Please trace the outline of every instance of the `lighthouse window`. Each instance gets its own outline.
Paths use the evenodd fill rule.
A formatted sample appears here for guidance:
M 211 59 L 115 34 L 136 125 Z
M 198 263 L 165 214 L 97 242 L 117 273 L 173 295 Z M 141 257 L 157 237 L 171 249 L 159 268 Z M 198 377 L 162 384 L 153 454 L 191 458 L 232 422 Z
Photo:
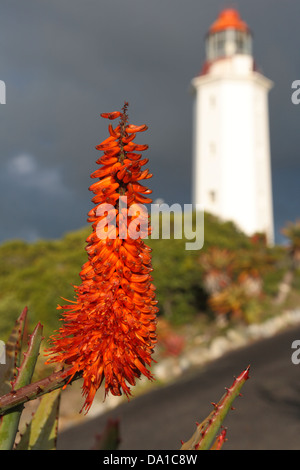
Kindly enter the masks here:
M 245 37 L 244 33 L 242 33 L 238 31 L 236 34 L 237 52 L 240 53 L 244 53 L 245 51 Z
M 216 35 L 216 56 L 219 57 L 224 55 L 225 53 L 225 37 L 224 32 L 221 32 Z
M 247 54 L 251 54 L 251 36 L 247 33 L 239 31 L 236 31 L 236 42 L 237 52 L 240 53 Z

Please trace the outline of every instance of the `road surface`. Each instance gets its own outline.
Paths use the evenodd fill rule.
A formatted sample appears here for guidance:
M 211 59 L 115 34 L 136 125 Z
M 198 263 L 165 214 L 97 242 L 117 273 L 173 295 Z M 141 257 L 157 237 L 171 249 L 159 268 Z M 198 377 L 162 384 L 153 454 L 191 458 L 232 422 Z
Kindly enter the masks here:
M 60 434 L 58 438 L 58 449 L 74 450 L 79 449 L 91 449 L 95 435 L 101 433 L 108 418 L 119 419 L 121 438 L 120 450 L 178 450 L 181 446 L 180 440 L 187 440 L 195 430 L 195 422 L 203 420 L 212 409 L 211 403 L 219 400 L 224 392 L 224 387 L 230 386 L 234 378 L 250 364 L 250 378 L 245 384 L 242 390 L 242 397 L 238 397 L 234 403 L 235 409 L 228 414 L 224 423 L 228 429 L 227 434 L 228 439 L 223 450 L 300 450 L 300 366 L 293 363 L 291 359 L 293 341 L 300 338 L 300 327 L 295 327 L 268 339 L 258 341 L 246 347 L 236 350 L 209 364 L 200 370 L 181 378 L 178 382 L 158 389 L 125 403 L 101 416 L 89 420 Z

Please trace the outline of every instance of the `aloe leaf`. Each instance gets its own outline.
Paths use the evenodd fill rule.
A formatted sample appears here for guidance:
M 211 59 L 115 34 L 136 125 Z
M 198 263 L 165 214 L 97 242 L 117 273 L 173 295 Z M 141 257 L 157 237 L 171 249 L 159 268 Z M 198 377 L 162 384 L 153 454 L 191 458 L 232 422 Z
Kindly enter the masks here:
M 30 383 L 32 378 L 37 360 L 39 355 L 40 345 L 43 338 L 42 336 L 43 326 L 39 323 L 38 323 L 29 338 L 28 347 L 27 351 L 23 353 L 24 358 L 20 367 L 18 370 L 18 374 L 16 378 L 12 383 L 12 390 L 16 390 Z
M 16 321 L 13 329 L 5 346 L 6 359 L 4 364 L 0 366 L 0 396 L 1 396 L 7 393 L 11 390 L 11 383 L 16 373 L 16 368 L 20 366 L 21 358 L 22 341 L 26 322 L 27 322 L 27 314 L 28 310 L 26 306 Z
M 42 325 L 38 323 L 29 339 L 28 348 L 24 354 L 24 358 L 21 365 L 18 369 L 18 375 L 12 383 L 12 389 L 9 393 L 13 395 L 14 391 L 30 383 L 32 378 L 39 352 L 40 346 L 42 339 Z M 13 447 L 18 429 L 19 422 L 23 408 L 22 404 L 6 413 L 0 418 L 0 450 L 11 450 Z
M 223 429 L 219 435 L 216 439 L 214 443 L 211 447 L 210 450 L 221 450 L 224 444 L 227 439 L 226 438 L 226 429 Z
M 119 427 L 119 420 L 108 420 L 105 428 L 102 434 L 96 436 L 96 441 L 92 449 L 93 450 L 116 450 L 118 447 L 120 442 Z
M 57 436 L 58 420 L 61 392 L 60 388 L 42 397 L 38 407 L 31 421 L 27 426 L 24 432 L 15 448 L 17 450 L 56 450 Z
M 213 403 L 214 409 L 204 421 L 197 425 L 196 431 L 188 441 L 182 444 L 181 450 L 209 450 L 228 412 L 232 408 L 232 404 L 236 397 L 240 395 L 241 388 L 249 377 L 249 367 L 238 376 L 234 381 L 231 387 L 226 389 L 226 392 L 217 404 Z M 213 445 L 212 449 L 218 447 L 218 442 Z M 221 446 L 223 444 L 222 438 L 221 436 L 219 442 Z M 223 436 L 225 439 L 224 433 Z

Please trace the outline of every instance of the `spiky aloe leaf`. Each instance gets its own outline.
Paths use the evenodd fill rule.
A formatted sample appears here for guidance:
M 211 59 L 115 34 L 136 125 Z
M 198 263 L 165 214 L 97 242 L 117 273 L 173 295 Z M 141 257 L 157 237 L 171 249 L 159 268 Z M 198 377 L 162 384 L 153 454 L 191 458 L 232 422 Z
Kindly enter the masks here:
M 18 374 L 14 381 L 11 384 L 12 388 L 10 392 L 13 395 L 16 390 L 30 383 L 32 378 L 39 352 L 40 346 L 42 339 L 42 325 L 38 323 L 29 339 L 28 348 L 24 354 L 24 358 L 21 365 L 18 369 Z M 24 406 L 19 406 L 0 417 L 0 450 L 9 450 L 13 448 L 21 414 Z
M 226 389 L 226 392 L 217 404 L 213 403 L 214 409 L 204 421 L 197 425 L 196 431 L 188 441 L 182 444 L 181 450 L 205 450 L 218 448 L 218 441 L 211 447 L 212 443 L 222 424 L 235 399 L 240 393 L 241 388 L 249 377 L 249 371 L 250 367 L 246 367 L 248 368 L 240 374 L 234 381 L 231 387 Z M 225 438 L 225 435 L 221 433 L 219 441 L 219 444 L 222 445 Z
M 226 429 L 223 429 L 219 435 L 216 439 L 213 445 L 212 445 L 210 450 L 221 450 L 221 447 L 222 449 L 224 443 L 227 439 L 226 438 Z
M 96 442 L 91 450 L 116 450 L 118 447 L 120 442 L 119 429 L 119 420 L 108 420 L 105 428 L 102 434 L 96 436 Z
M 27 426 L 18 443 L 15 448 L 17 450 L 55 450 L 56 448 L 58 423 L 58 418 L 61 390 L 58 389 L 42 397 L 38 407 L 31 421 Z
M 27 351 L 23 353 L 24 357 L 21 365 L 18 369 L 18 374 L 16 378 L 12 383 L 12 391 L 16 390 L 30 383 L 32 378 L 37 360 L 39 355 L 40 347 L 41 342 L 43 338 L 42 336 L 43 326 L 39 323 L 38 323 L 29 338 L 28 347 Z
M 7 393 L 11 390 L 11 382 L 16 374 L 17 367 L 21 366 L 20 365 L 21 359 L 21 355 L 22 343 L 25 327 L 27 320 L 27 314 L 28 310 L 26 306 L 16 321 L 16 322 L 7 342 L 5 346 L 6 358 L 5 364 L 0 366 L 0 396 L 1 396 Z

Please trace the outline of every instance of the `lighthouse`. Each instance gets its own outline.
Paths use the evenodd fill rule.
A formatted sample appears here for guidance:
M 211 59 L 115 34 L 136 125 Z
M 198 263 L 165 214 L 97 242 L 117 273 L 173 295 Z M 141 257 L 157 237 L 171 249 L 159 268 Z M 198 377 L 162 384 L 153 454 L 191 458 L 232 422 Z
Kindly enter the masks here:
M 270 147 L 268 104 L 268 94 L 274 83 L 258 71 L 252 54 L 252 32 L 246 23 L 235 9 L 224 9 L 209 29 L 205 39 L 206 58 L 201 71 L 191 82 L 194 99 L 193 162 L 193 203 L 198 204 L 207 212 L 214 214 L 224 221 L 233 221 L 239 229 L 250 236 L 256 233 L 264 233 L 269 244 L 273 243 L 274 237 Z

